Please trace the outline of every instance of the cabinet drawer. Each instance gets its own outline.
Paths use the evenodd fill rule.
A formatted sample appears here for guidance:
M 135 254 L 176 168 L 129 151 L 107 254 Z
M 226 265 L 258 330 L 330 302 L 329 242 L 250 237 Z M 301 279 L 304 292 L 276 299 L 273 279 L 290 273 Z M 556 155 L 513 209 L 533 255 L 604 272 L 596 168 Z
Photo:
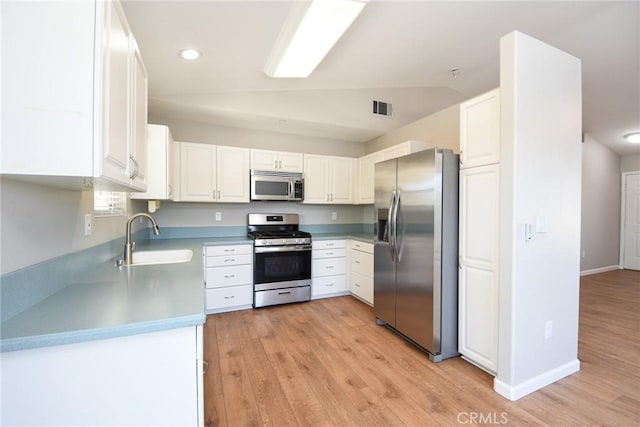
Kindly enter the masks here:
M 209 257 L 205 258 L 205 267 L 216 267 L 236 265 L 252 264 L 253 258 L 253 254 L 241 254 L 239 255 L 231 255 L 223 256 Z
M 228 246 L 205 246 L 205 257 L 218 256 L 234 255 L 245 254 L 253 254 L 253 245 L 230 245 Z
M 251 285 L 253 281 L 251 265 L 238 265 L 240 266 L 216 267 L 211 267 L 205 268 L 205 284 L 207 288 L 217 288 L 229 286 L 243 285 L 247 284 Z
M 314 278 L 312 281 L 312 296 L 322 295 L 348 291 L 346 276 L 345 274 L 340 275 L 329 276 Z
M 351 248 L 354 250 L 362 251 L 371 254 L 373 254 L 374 248 L 373 249 L 373 244 L 359 241 L 352 240 L 351 243 Z
M 374 292 L 373 279 L 369 277 L 356 273 L 352 272 L 350 276 L 350 289 L 351 293 L 355 295 L 364 300 L 373 306 L 374 300 Z
M 318 259 L 312 260 L 312 277 L 319 277 L 333 275 L 346 274 L 346 258 L 327 258 L 325 259 Z
M 356 250 L 352 250 L 350 254 L 351 255 L 350 262 L 350 267 L 352 272 L 358 273 L 367 276 L 372 277 L 374 272 L 373 255 L 368 253 Z
M 342 248 L 338 248 L 336 249 L 320 249 L 312 251 L 312 258 L 314 259 L 331 258 L 346 257 L 346 249 Z
M 320 249 L 330 249 L 345 248 L 346 246 L 346 241 L 344 240 L 322 240 L 318 241 L 312 241 L 312 246 L 313 250 Z
M 210 289 L 205 289 L 206 309 L 208 310 L 212 310 L 230 307 L 246 305 L 251 305 L 253 301 L 253 291 L 251 285 L 241 285 L 243 286 L 238 286 Z

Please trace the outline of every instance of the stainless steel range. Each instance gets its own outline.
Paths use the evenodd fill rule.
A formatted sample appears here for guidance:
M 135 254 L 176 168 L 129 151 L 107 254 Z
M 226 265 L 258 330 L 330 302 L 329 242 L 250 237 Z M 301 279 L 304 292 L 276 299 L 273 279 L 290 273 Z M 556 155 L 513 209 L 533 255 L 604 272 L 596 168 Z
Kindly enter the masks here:
M 309 301 L 311 296 L 311 234 L 299 230 L 299 214 L 248 214 L 248 236 L 254 240 L 254 297 L 253 304 L 254 308 L 296 302 Z

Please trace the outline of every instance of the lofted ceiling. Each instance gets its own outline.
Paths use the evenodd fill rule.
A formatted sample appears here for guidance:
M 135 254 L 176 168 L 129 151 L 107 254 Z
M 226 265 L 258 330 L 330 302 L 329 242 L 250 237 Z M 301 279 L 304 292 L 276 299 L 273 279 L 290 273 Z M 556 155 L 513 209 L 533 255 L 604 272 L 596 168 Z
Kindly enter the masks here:
M 583 66 L 583 130 L 621 155 L 640 154 L 640 147 L 625 143 L 623 134 L 640 130 L 640 3 L 635 1 L 561 1 L 553 2 L 531 1 L 413 1 L 371 0 L 360 16 L 307 79 L 272 79 L 262 71 L 293 1 L 193 1 L 123 0 L 124 8 L 139 45 L 149 76 L 149 106 L 151 115 L 229 126 L 363 142 L 491 89 L 499 86 L 499 38 L 516 29 L 580 58 Z M 393 103 L 392 117 L 375 116 L 371 112 L 373 99 Z M 177 52 L 186 47 L 198 48 L 202 53 L 201 59 L 190 62 L 178 58 Z M 459 67 L 460 74 L 455 78 L 448 71 Z

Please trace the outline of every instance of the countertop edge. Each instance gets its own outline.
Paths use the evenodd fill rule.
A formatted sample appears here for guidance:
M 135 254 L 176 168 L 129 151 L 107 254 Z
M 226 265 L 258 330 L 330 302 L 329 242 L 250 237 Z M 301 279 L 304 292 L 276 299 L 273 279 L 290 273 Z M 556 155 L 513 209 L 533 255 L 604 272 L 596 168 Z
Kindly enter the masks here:
M 206 321 L 206 313 L 204 313 L 165 319 L 100 328 L 80 330 L 32 336 L 3 339 L 0 340 L 0 353 L 63 345 L 135 335 L 185 327 L 203 325 Z

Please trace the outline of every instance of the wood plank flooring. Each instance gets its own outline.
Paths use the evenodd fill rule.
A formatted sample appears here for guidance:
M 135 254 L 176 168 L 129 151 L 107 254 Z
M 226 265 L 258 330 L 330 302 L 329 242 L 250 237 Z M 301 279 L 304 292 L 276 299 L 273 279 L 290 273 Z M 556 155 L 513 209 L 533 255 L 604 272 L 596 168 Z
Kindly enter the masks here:
M 515 402 L 510 402 L 493 391 L 493 377 L 457 357 L 437 364 L 430 362 L 427 356 L 384 327 L 376 326 L 372 308 L 349 296 L 260 309 L 210 315 L 205 326 L 205 359 L 209 364 L 205 377 L 205 425 L 210 426 L 436 426 L 486 424 L 573 426 L 640 426 L 640 272 L 620 270 L 581 278 L 579 349 L 581 371 Z

